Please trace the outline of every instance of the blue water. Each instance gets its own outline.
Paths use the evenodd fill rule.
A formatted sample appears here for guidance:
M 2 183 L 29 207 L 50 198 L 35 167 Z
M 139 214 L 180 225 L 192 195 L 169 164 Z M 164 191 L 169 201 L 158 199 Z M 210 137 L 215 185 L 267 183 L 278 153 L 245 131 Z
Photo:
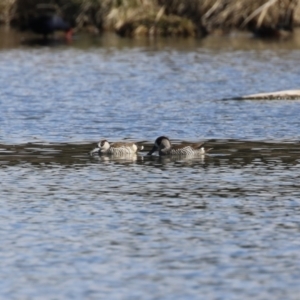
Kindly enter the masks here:
M 297 45 L 286 47 L 284 43 L 267 43 L 248 38 L 214 38 L 200 41 L 180 40 L 134 41 L 103 36 L 83 45 L 80 37 L 72 45 L 36 46 L 17 45 L 0 50 L 0 196 L 0 228 L 1 242 L 0 299 L 263 299 L 298 299 L 300 272 L 300 204 L 299 100 L 241 101 L 222 99 L 246 94 L 296 88 L 299 83 L 299 50 Z M 157 137 L 166 134 L 175 142 L 205 140 L 213 149 L 209 155 L 196 159 L 147 157 L 145 153 Z M 105 138 L 113 142 L 128 139 L 145 145 L 146 150 L 132 159 L 92 158 L 87 154 L 99 140 Z
M 0 99 L 1 109 L 0 118 L 1 124 L 0 141 L 14 143 L 33 141 L 72 142 L 92 141 L 104 137 L 119 139 L 127 138 L 152 140 L 163 133 L 173 138 L 186 139 L 234 138 L 239 139 L 297 139 L 299 122 L 298 113 L 300 101 L 273 101 L 255 102 L 219 101 L 223 98 L 266 91 L 296 88 L 300 72 L 298 66 L 299 50 L 289 50 L 279 49 L 275 51 L 263 50 L 237 51 L 196 47 L 185 51 L 169 48 L 167 45 L 158 49 L 154 47 L 125 47 L 120 49 L 112 47 L 92 47 L 83 50 L 75 47 L 37 48 L 23 47 L 0 52 Z

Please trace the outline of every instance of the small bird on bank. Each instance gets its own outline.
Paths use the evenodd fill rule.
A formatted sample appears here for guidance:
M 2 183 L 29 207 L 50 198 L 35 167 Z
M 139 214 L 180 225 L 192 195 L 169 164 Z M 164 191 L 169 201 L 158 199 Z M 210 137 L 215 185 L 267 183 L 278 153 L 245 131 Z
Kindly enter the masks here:
M 126 142 L 120 142 L 110 143 L 106 140 L 101 140 L 97 145 L 95 149 L 90 152 L 90 155 L 94 156 L 95 155 L 116 155 L 114 156 L 131 155 L 136 154 L 139 150 L 143 150 L 143 146 L 138 146 L 134 143 Z
M 204 141 L 203 143 L 193 144 L 193 143 L 178 145 L 172 145 L 169 139 L 170 138 L 164 137 L 166 136 L 161 136 L 156 139 L 153 147 L 149 153 L 146 155 L 151 155 L 156 151 L 160 152 L 159 153 L 159 157 L 160 156 L 170 155 L 191 156 L 203 155 L 208 151 L 212 149 L 205 150 L 203 146 L 204 146 Z
M 44 39 L 46 39 L 56 31 L 64 31 L 66 40 L 71 40 L 73 32 L 71 26 L 64 20 L 59 16 L 55 14 L 42 14 L 37 17 L 32 19 L 29 25 L 30 28 L 34 33 L 43 35 Z
M 38 3 L 30 16 L 27 24 L 23 29 L 29 28 L 32 31 L 37 34 L 43 35 L 44 40 L 48 40 L 50 36 L 54 34 L 57 31 L 61 31 L 65 32 L 65 38 L 67 41 L 71 41 L 73 32 L 71 25 L 62 17 L 58 8 L 56 5 L 49 3 Z

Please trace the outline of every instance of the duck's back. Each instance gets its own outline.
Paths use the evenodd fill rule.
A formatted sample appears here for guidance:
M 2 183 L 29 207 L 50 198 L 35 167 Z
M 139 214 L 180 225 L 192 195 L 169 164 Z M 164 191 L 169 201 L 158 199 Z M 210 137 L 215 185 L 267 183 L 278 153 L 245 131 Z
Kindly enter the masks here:
M 133 143 L 120 143 L 116 142 L 118 143 L 112 143 L 108 151 L 109 154 L 118 155 L 122 155 L 135 154 L 137 151 L 137 146 Z
M 173 145 L 170 150 L 166 153 L 163 154 L 178 155 L 190 156 L 197 155 L 201 155 L 205 153 L 205 151 L 203 147 L 204 143 L 199 143 L 201 144 L 183 145 Z

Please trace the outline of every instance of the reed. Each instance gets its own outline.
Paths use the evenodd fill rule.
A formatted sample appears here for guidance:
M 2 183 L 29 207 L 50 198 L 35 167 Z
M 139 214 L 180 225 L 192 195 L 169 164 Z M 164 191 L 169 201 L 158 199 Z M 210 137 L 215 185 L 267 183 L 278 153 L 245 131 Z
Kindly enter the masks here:
M 12 20 L 15 14 L 15 8 L 16 8 L 15 4 L 16 0 L 1 0 L 0 3 L 0 21 L 5 24 L 6 27 L 9 27 Z
M 294 25 L 294 16 L 297 6 L 299 6 L 299 0 L 195 0 L 131 0 L 107 1 L 108 12 L 104 17 L 108 29 L 112 27 L 119 33 L 125 35 L 133 35 L 136 33 L 150 34 L 154 32 L 160 34 L 166 35 L 170 34 L 197 35 L 201 35 L 218 31 L 228 31 L 232 29 L 250 30 L 261 35 L 271 35 L 276 34 L 280 30 L 292 30 Z
M 299 1 L 297 0 L 211 0 L 188 0 L 184 1 L 176 0 L 159 0 L 159 4 L 165 6 L 167 9 L 167 13 L 175 14 L 181 16 L 189 16 L 195 22 L 201 22 L 201 26 L 208 32 L 214 31 L 216 29 L 229 30 L 233 28 L 242 29 L 248 29 L 258 31 L 265 28 L 275 29 L 277 28 L 292 29 L 293 25 L 293 17 Z
M 250 30 L 256 32 L 271 32 L 279 29 L 292 30 L 294 25 L 295 12 L 300 11 L 299 6 L 300 0 L 184 0 L 67 0 L 0 0 L 0 20 L 8 25 L 12 20 L 19 25 L 25 24 L 34 13 L 37 3 L 50 3 L 56 6 L 59 12 L 70 22 L 79 29 L 89 25 L 105 30 L 113 30 L 122 35 L 128 36 L 143 35 L 201 35 L 218 31 L 228 31 L 234 29 Z
M 166 14 L 164 6 L 160 6 L 155 0 L 134 0 L 128 1 L 122 0 L 124 1 L 119 1 L 118 5 L 113 5 L 107 10 L 108 12 L 104 17 L 105 21 L 103 26 L 108 29 L 112 28 L 119 34 L 123 36 L 150 35 L 160 35 L 167 36 L 172 35 L 195 36 L 197 33 L 197 27 L 195 23 L 191 21 L 188 17 L 175 15 L 176 14 Z

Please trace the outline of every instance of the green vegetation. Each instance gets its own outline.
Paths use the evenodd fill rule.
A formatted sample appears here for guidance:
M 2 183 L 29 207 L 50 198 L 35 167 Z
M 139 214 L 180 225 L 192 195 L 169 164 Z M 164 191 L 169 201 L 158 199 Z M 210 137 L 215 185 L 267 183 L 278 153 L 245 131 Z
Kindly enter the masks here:
M 250 30 L 262 35 L 270 35 L 277 34 L 280 30 L 291 31 L 295 25 L 295 16 L 299 0 L 184 0 L 67 0 L 0 0 L 0 22 L 7 25 L 15 25 L 21 27 L 25 27 L 31 17 L 36 14 L 36 6 L 41 3 L 54 6 L 57 12 L 61 15 L 78 29 L 91 27 L 97 30 L 112 30 L 123 36 L 152 35 L 197 36 L 217 32 L 227 32 L 234 29 Z

